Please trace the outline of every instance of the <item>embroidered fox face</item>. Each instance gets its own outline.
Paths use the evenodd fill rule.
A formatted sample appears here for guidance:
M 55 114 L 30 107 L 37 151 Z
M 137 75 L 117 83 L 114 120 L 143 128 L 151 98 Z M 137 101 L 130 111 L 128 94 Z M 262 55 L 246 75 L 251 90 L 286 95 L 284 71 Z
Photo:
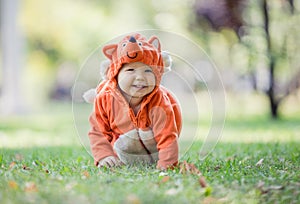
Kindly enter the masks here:
M 107 75 L 109 79 L 115 78 L 121 68 L 125 64 L 135 62 L 141 62 L 152 67 L 154 73 L 156 77 L 158 82 L 160 82 L 161 76 L 164 71 L 163 66 L 163 60 L 161 54 L 161 48 L 160 43 L 157 37 L 153 36 L 148 40 L 140 34 L 132 34 L 134 35 L 129 35 L 125 37 L 117 44 L 112 44 L 104 46 L 103 51 L 104 55 L 111 61 L 109 69 Z

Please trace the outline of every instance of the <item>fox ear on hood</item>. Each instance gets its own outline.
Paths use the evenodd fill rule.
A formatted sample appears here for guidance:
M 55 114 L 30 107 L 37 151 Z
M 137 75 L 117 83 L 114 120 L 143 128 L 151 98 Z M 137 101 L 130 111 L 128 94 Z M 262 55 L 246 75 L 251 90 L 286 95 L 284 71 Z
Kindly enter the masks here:
M 160 53 L 161 51 L 161 47 L 159 39 L 155 36 L 152 36 L 149 40 L 148 42 L 154 46 L 154 48 L 155 46 Z
M 104 46 L 102 50 L 103 50 L 104 55 L 111 60 L 112 60 L 112 56 L 115 50 L 116 52 L 118 45 L 116 44 L 112 44 Z

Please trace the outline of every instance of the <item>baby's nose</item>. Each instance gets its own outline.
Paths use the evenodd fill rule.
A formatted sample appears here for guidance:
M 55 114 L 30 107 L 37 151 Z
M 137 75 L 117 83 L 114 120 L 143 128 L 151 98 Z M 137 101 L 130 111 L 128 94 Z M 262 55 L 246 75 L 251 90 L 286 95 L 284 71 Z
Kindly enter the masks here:
M 136 75 L 136 79 L 139 80 L 144 80 L 144 74 L 139 72 L 137 72 Z

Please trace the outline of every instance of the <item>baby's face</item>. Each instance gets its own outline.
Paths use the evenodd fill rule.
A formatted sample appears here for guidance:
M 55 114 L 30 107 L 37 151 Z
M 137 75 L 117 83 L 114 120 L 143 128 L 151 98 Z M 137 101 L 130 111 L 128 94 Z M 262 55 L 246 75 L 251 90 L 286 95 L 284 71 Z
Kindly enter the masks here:
M 129 97 L 137 98 L 141 98 L 150 93 L 154 90 L 156 82 L 155 76 L 153 72 L 151 67 L 140 62 L 135 62 L 133 63 L 125 64 L 121 69 L 119 73 L 117 78 L 119 87 L 122 91 L 124 93 Z

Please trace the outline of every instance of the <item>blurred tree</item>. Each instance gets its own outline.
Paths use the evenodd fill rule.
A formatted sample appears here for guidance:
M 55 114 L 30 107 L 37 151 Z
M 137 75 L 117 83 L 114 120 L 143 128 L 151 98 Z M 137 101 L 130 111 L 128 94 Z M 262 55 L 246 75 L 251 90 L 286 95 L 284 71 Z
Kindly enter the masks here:
M 300 17 L 295 8 L 295 4 L 294 0 L 285 0 L 281 1 L 265 0 L 250 1 L 246 0 L 223 0 L 205 1 L 197 0 L 195 6 L 196 21 L 198 26 L 209 30 L 213 30 L 219 32 L 223 32 L 224 28 L 233 30 L 238 37 L 240 45 L 244 47 L 248 50 L 248 74 L 252 77 L 253 87 L 257 89 L 257 75 L 259 64 L 263 63 L 269 72 L 267 78 L 268 83 L 266 87 L 261 90 L 269 97 L 270 111 L 272 118 L 279 118 L 278 110 L 282 101 L 300 88 L 300 71 L 299 52 L 299 46 L 296 46 L 299 41 L 299 30 L 296 22 Z M 204 35 L 212 34 L 204 31 Z M 264 59 L 257 55 L 265 55 Z M 265 46 L 261 45 L 262 41 L 263 38 Z
M 219 31 L 224 28 L 229 28 L 234 30 L 238 36 L 242 35 L 240 28 L 243 26 L 244 22 L 242 18 L 242 13 L 245 8 L 245 4 L 246 0 L 219 0 L 205 1 L 197 0 L 195 6 L 196 17 L 197 22 L 203 25 L 203 21 L 207 22 L 209 27 L 213 28 L 214 30 Z
M 4 69 L 7 65 L 1 67 L 0 77 L 1 99 L 0 103 L 18 107 L 13 103 L 17 103 L 25 98 L 28 104 L 27 108 L 31 110 L 39 108 L 43 108 L 44 104 L 48 102 L 51 96 L 55 98 L 60 94 L 65 98 L 70 96 L 70 89 L 74 82 L 74 76 L 88 55 L 96 49 L 101 44 L 124 33 L 147 29 L 161 29 L 186 33 L 185 22 L 189 12 L 189 7 L 188 3 L 193 1 L 170 0 L 162 1 L 158 0 L 146 1 L 135 0 L 121 1 L 100 0 L 96 1 L 88 0 L 11 0 L 1 0 L 1 34 L 2 38 L 1 53 L 4 55 L 8 51 L 4 49 L 14 50 L 14 57 L 10 58 L 14 68 Z M 16 6 L 16 10 L 11 10 L 4 7 L 4 2 Z M 98 75 L 91 76 L 91 73 L 85 73 L 86 77 L 94 80 L 100 80 Z M 22 36 L 16 35 L 8 29 L 7 25 L 11 25 L 10 29 L 17 29 L 16 32 L 21 32 Z M 2 99 L 6 95 L 10 95 L 10 102 L 6 102 Z M 7 57 L 2 59 L 1 64 L 7 64 Z M 24 61 L 17 56 L 20 54 L 24 55 Z M 20 40 L 23 47 L 23 37 L 24 39 L 24 51 L 20 46 Z M 24 97 L 21 97 L 20 91 L 21 87 Z M 13 94 L 22 99 L 14 99 Z M 99 64 L 96 61 L 94 66 L 98 68 Z M 9 111 L 9 108 L 4 105 L 5 109 Z M 4 17 L 4 15 L 10 15 L 10 17 Z M 97 53 L 100 59 L 101 54 Z M 58 90 L 58 95 L 54 92 Z M 15 94 L 12 89 L 16 90 Z M 14 76 L 14 80 L 10 79 Z M 22 85 L 18 85 L 21 81 Z M 12 88 L 4 88 L 8 86 Z
M 0 112 L 7 114 L 17 113 L 21 112 L 24 107 L 24 101 L 22 97 L 21 86 L 21 82 L 22 60 L 22 50 L 21 48 L 22 40 L 18 23 L 19 0 L 1 0 L 1 40 L 2 62 L 2 84 L 1 103 Z
M 273 118 L 278 118 L 278 109 L 281 102 L 288 96 L 299 88 L 300 88 L 300 70 L 298 66 L 294 68 L 299 70 L 293 73 L 295 74 L 285 84 L 280 86 L 276 81 L 275 72 L 275 68 L 278 63 L 280 63 L 280 58 L 287 55 L 286 51 L 287 46 L 287 38 L 290 38 L 289 33 L 285 33 L 283 38 L 282 48 L 278 47 L 272 43 L 272 33 L 270 33 L 270 11 L 269 6 L 267 0 L 263 0 L 261 4 L 261 8 L 263 13 L 264 27 L 267 45 L 267 51 L 269 58 L 269 86 L 266 92 L 269 98 L 270 104 L 271 113 Z M 294 4 L 293 0 L 288 0 L 288 2 L 290 7 L 291 17 L 294 15 Z M 281 10 L 284 11 L 284 9 Z
M 79 67 L 88 55 L 97 48 L 100 44 L 127 32 L 132 32 L 138 30 L 158 28 L 165 29 L 175 29 L 181 32 L 184 26 L 182 18 L 186 16 L 184 12 L 188 10 L 185 2 L 180 0 L 172 0 L 162 1 L 158 0 L 146 1 L 134 0 L 120 1 L 100 0 L 96 1 L 86 0 L 50 0 L 21 0 L 20 19 L 26 42 L 26 69 L 25 74 L 27 96 L 32 104 L 33 103 L 43 104 L 49 99 L 50 92 L 54 98 L 63 93 L 65 96 L 70 95 L 70 84 L 61 89 L 60 85 L 74 80 L 68 80 L 72 75 L 61 77 L 61 73 L 65 73 L 66 64 L 69 70 L 78 71 Z M 87 77 L 99 80 L 99 75 L 92 76 L 87 72 Z M 59 91 L 58 95 L 52 91 Z M 62 83 L 58 82 L 63 77 Z M 98 53 L 100 59 L 102 53 Z M 99 63 L 93 66 L 98 67 Z
M 44 104 L 52 97 L 55 91 L 64 89 L 64 94 L 63 99 L 70 98 L 70 94 L 71 88 L 74 82 L 74 74 L 79 69 L 79 65 L 90 52 L 97 47 L 106 34 L 103 30 L 105 26 L 106 16 L 106 8 L 110 6 L 110 1 L 105 1 L 101 8 L 98 1 L 83 1 L 61 0 L 25 0 L 20 3 L 20 20 L 26 41 L 26 70 L 24 76 L 26 83 L 26 95 L 31 106 L 35 108 Z M 58 76 L 62 69 L 64 70 L 67 64 L 70 75 L 64 75 L 64 78 Z M 60 87 L 63 83 L 66 87 Z

